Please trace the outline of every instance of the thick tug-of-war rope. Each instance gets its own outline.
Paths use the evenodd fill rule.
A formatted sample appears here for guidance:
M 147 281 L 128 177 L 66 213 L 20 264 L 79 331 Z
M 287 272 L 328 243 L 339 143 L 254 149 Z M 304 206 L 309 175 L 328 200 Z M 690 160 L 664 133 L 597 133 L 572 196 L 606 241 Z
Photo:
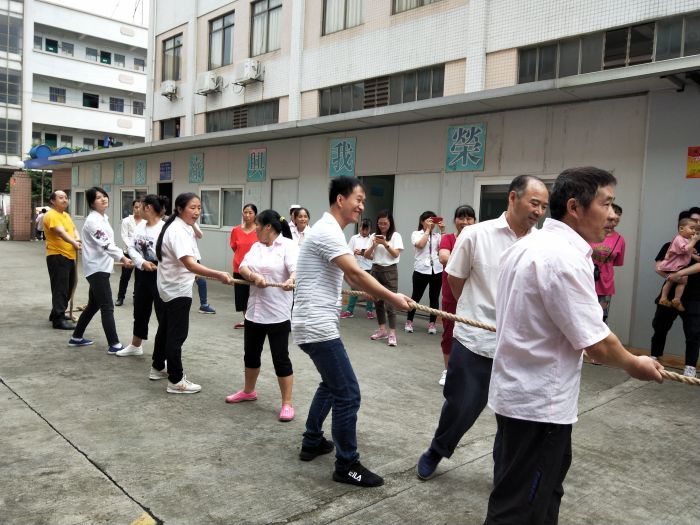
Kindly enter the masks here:
M 412 308 L 453 321 L 463 323 L 492 332 L 496 332 L 496 327 L 477 321 L 464 318 L 451 313 L 431 308 L 412 301 L 408 301 Z M 660 373 L 664 379 L 670 380 L 690 385 L 700 386 L 700 379 L 689 377 L 673 372 L 662 370 Z M 347 290 L 342 290 L 342 294 L 350 296 L 363 297 L 374 299 L 371 295 L 363 291 Z M 247 285 L 249 286 L 255 284 L 249 281 L 240 279 L 233 279 L 233 284 Z M 266 282 L 266 286 L 273 287 L 283 288 L 283 283 Z M 206 278 L 209 279 L 216 280 L 211 278 Z

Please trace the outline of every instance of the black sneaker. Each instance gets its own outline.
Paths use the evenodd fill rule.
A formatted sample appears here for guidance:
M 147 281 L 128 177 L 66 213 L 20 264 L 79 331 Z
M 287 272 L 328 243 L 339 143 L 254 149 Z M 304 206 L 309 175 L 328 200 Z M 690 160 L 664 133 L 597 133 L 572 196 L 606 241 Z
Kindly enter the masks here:
M 316 458 L 317 456 L 327 454 L 334 450 L 334 446 L 333 442 L 323 438 L 320 444 L 316 446 L 311 447 L 307 446 L 302 446 L 299 455 L 300 460 L 305 461 L 310 461 Z
M 120 298 L 118 298 L 114 304 L 118 307 L 123 305 L 124 304 L 124 300 Z
M 348 468 L 348 470 L 340 471 L 336 470 L 333 474 L 333 480 L 337 482 L 350 484 L 365 487 L 377 487 L 384 484 L 383 478 L 372 472 L 357 461 Z

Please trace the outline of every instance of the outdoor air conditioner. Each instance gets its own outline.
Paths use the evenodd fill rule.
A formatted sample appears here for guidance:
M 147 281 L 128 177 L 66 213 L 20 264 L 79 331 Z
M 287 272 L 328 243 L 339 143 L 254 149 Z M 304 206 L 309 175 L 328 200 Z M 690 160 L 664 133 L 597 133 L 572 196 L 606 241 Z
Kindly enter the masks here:
M 173 81 L 168 80 L 161 83 L 160 93 L 167 98 L 172 99 L 176 95 L 177 91 L 177 84 Z
M 245 62 L 237 64 L 235 71 L 235 84 L 240 85 L 246 85 L 258 81 L 263 82 L 263 67 L 259 60 L 251 59 L 247 59 Z
M 208 71 L 198 76 L 197 80 L 196 93 L 200 95 L 209 95 L 207 94 L 221 91 L 222 81 L 222 77 L 215 74 L 214 72 Z

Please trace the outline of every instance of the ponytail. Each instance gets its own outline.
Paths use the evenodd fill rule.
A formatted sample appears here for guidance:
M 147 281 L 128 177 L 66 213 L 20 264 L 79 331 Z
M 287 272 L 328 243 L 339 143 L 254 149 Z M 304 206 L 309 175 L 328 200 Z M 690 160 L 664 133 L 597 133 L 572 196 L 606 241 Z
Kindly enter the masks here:
M 159 262 L 162 262 L 162 244 L 165 233 L 167 229 L 177 217 L 179 217 L 180 210 L 184 209 L 193 198 L 199 198 L 196 194 L 189 192 L 178 195 L 176 199 L 172 215 L 168 219 L 165 223 L 159 235 L 156 245 L 156 255 Z
M 292 239 L 291 229 L 288 223 L 277 211 L 270 209 L 263 211 L 256 216 L 256 222 L 263 227 L 270 225 L 273 230 L 278 233 L 289 239 Z

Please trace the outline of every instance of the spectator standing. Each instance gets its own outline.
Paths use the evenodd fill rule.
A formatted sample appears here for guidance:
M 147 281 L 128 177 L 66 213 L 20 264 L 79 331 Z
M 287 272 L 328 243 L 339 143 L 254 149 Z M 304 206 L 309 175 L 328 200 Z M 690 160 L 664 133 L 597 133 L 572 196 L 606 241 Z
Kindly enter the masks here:
M 303 207 L 300 207 L 294 210 L 293 221 L 295 227 L 293 231 L 291 231 L 293 240 L 296 242 L 299 247 L 302 245 L 306 236 L 310 231 L 311 227 L 309 226 L 310 214 L 307 209 Z
M 592 243 L 592 258 L 597 271 L 594 272 L 596 293 L 603 312 L 603 321 L 607 322 L 611 298 L 615 294 L 614 267 L 623 265 L 625 253 L 625 239 L 614 229 L 618 226 L 622 213 L 622 208 L 616 204 L 612 205 L 614 215 L 605 228 L 606 237 L 601 243 Z
M 371 225 L 371 220 L 363 218 L 360 229 L 360 233 L 353 235 L 348 243 L 349 248 L 355 256 L 359 266 L 364 270 L 369 273 L 371 272 L 372 264 L 365 256 L 366 250 L 371 246 L 372 242 L 370 237 Z M 354 316 L 354 310 L 359 297 L 353 295 L 349 297 L 347 308 L 341 312 L 340 318 L 350 318 Z M 370 299 L 365 299 L 365 306 L 367 319 L 375 319 L 374 304 Z
M 71 291 L 75 285 L 77 252 L 82 246 L 80 235 L 67 211 L 69 204 L 68 196 L 64 191 L 58 190 L 52 193 L 50 197 L 51 209 L 47 211 L 43 219 L 44 229 L 46 237 L 46 257 L 52 297 L 52 307 L 49 319 L 55 329 L 73 330 L 76 326 L 65 317 Z
M 44 229 L 44 224 L 43 220 L 47 211 L 45 208 L 42 208 L 37 216 L 35 220 L 35 236 L 37 240 L 45 240 Z
M 198 289 L 198 294 L 200 302 L 199 313 L 204 314 L 216 314 L 216 310 L 208 303 L 208 288 L 206 278 L 196 276 L 195 279 Z M 203 239 L 203 233 L 198 223 L 196 222 L 192 225 L 196 239 Z M 202 263 L 199 259 L 197 262 Z
M 121 233 L 122 243 L 124 247 L 124 253 L 128 258 L 128 247 L 133 244 L 133 238 L 135 229 L 142 221 L 141 210 L 142 202 L 138 199 L 132 202 L 132 214 L 123 219 L 121 225 Z M 124 265 L 121 271 L 121 275 L 119 285 L 117 299 L 114 306 L 122 306 L 125 299 L 127 289 L 133 270 Z
M 237 226 L 232 229 L 230 237 L 230 246 L 234 253 L 233 262 L 233 277 L 237 279 L 242 279 L 239 269 L 241 262 L 252 246 L 257 240 L 255 225 L 255 220 L 257 213 L 257 208 L 253 203 L 248 203 L 243 207 L 242 218 L 242 224 Z M 249 296 L 249 286 L 234 284 L 235 311 L 239 312 L 243 312 L 244 318 Z M 245 326 L 243 321 L 234 324 L 234 329 L 241 329 Z
M 659 270 L 669 273 L 674 273 L 688 266 L 694 258 L 695 251 L 695 247 L 698 241 L 698 236 L 696 232 L 696 221 L 689 218 L 679 221 L 678 231 L 678 235 L 675 236 L 668 249 L 664 259 L 658 266 Z M 674 285 L 674 281 L 668 281 L 663 285 L 660 298 L 658 304 L 663 306 L 675 308 L 680 311 L 684 311 L 681 299 L 687 281 L 687 277 L 681 277 L 675 283 L 675 287 L 674 298 L 670 301 L 668 300 L 670 288 Z

